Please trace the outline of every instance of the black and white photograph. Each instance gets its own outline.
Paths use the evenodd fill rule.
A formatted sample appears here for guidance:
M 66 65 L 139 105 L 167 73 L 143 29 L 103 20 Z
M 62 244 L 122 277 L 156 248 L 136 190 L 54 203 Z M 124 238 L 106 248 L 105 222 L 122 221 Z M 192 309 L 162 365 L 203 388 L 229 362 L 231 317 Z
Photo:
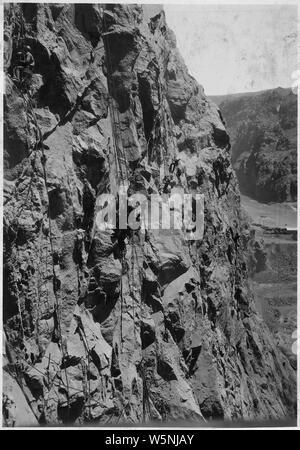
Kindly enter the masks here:
M 297 341 L 297 195 L 298 87 L 300 79 L 298 3 L 206 1 L 151 3 L 94 3 L 82 2 L 5 2 L 0 5 L 2 34 L 1 241 L 1 330 L 2 348 L 1 363 L 2 429 L 98 429 L 105 432 L 105 447 L 126 446 L 140 448 L 166 444 L 188 447 L 196 443 L 196 430 L 232 428 L 297 429 Z M 148 434 L 143 440 L 138 431 Z

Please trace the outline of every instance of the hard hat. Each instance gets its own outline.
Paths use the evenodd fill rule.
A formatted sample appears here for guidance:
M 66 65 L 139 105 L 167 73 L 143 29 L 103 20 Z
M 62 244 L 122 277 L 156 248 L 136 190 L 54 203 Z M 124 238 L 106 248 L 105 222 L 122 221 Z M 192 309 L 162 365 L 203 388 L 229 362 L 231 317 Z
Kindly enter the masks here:
M 31 47 L 28 45 L 26 45 L 25 48 L 25 50 L 30 51 L 31 51 Z

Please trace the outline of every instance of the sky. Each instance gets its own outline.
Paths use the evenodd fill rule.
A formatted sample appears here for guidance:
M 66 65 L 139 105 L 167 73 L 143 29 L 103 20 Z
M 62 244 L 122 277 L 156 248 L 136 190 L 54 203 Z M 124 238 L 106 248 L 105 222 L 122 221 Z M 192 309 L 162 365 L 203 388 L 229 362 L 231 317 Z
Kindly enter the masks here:
M 237 4 L 233 5 L 165 4 L 164 8 L 168 25 L 176 34 L 177 44 L 190 72 L 204 88 L 207 95 L 218 95 L 241 92 L 250 92 L 279 87 L 290 87 L 292 83 L 291 75 L 297 68 L 297 10 L 295 5 L 257 5 Z

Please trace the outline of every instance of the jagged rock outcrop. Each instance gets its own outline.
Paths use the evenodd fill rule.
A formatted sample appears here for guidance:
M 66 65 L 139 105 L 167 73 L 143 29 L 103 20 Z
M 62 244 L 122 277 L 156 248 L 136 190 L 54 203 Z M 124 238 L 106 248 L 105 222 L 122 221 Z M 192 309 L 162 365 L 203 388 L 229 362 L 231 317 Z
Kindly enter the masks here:
M 277 419 L 293 416 L 296 401 L 294 371 L 272 341 L 267 329 L 256 314 L 247 279 L 249 228 L 242 216 L 237 182 L 230 163 L 229 138 L 217 107 L 205 97 L 202 87 L 190 76 L 176 47 L 175 36 L 167 27 L 161 6 L 106 5 L 102 12 L 99 5 L 27 4 L 5 6 L 5 27 L 12 52 L 6 55 L 5 135 L 4 308 L 4 327 L 6 340 L 5 373 L 18 383 L 34 415 L 16 424 L 109 424 L 155 420 L 187 419 L 199 423 L 207 419 Z M 121 177 L 129 179 L 129 191 L 159 192 L 161 170 L 173 187 L 205 195 L 205 226 L 203 240 L 186 242 L 182 230 L 127 231 L 123 235 L 116 230 L 101 231 L 95 223 L 100 194 L 116 192 Z M 31 46 L 35 64 L 29 92 L 11 78 L 20 38 Z M 168 173 L 175 154 L 180 161 L 181 172 Z M 17 396 L 9 399 L 9 411 L 20 403 Z
M 226 122 L 227 129 L 231 138 L 232 150 L 232 162 L 237 174 L 241 191 L 246 194 L 260 201 L 276 202 L 291 201 L 296 201 L 297 197 L 297 96 L 289 89 L 277 88 L 275 89 L 253 93 L 239 94 L 217 97 L 213 99 L 218 103 Z

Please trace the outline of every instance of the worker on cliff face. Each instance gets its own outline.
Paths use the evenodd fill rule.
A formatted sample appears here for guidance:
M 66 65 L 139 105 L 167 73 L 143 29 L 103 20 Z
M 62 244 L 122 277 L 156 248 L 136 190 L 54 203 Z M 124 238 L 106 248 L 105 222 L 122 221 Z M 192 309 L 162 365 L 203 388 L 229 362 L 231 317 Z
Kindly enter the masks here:
M 175 173 L 178 178 L 180 179 L 181 176 L 184 172 L 185 167 L 181 159 L 177 157 L 178 158 L 174 157 L 169 168 L 169 172 L 171 173 Z
M 169 168 L 170 175 L 171 174 L 175 174 L 178 180 L 182 186 L 186 186 L 187 187 L 185 175 L 185 166 L 182 160 L 179 158 L 174 157 Z
M 163 179 L 159 187 L 159 192 L 162 193 L 169 194 L 171 191 L 170 181 L 170 177 L 166 175 Z
M 25 45 L 24 51 L 19 51 L 17 54 L 17 64 L 15 70 L 15 79 L 20 82 L 27 84 L 30 82 L 32 76 L 33 70 L 35 63 L 34 59 L 31 53 L 31 47 L 27 45 L 26 47 Z
M 138 95 L 139 89 L 138 91 L 138 86 L 136 82 L 133 82 L 131 86 L 131 93 L 133 97 L 135 97 Z
M 14 427 L 16 423 L 16 413 L 17 411 L 15 402 L 13 397 L 11 393 L 7 393 L 9 394 L 3 394 L 3 407 L 2 405 L 3 417 L 4 421 L 7 427 Z
M 169 168 L 170 173 L 173 173 L 174 172 L 176 167 L 178 167 L 178 163 L 179 161 L 178 159 L 174 157 Z

